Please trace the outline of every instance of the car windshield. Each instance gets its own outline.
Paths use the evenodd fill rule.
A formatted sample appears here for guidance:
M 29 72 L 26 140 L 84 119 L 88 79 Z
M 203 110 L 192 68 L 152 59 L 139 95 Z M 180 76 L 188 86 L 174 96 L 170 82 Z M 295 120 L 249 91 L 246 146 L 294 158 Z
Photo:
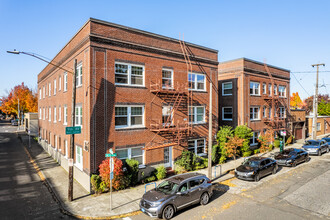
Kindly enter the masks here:
M 259 161 L 251 160 L 247 160 L 243 162 L 244 167 L 245 166 L 254 167 L 259 167 Z
M 309 140 L 311 141 L 306 141 L 305 145 L 319 145 L 319 143 L 320 142 L 314 141 Z
M 323 138 L 325 141 L 330 142 L 330 138 Z
M 178 184 L 168 181 L 164 181 L 158 185 L 156 189 L 158 191 L 160 191 L 166 194 L 171 194 L 175 192 L 178 186 Z

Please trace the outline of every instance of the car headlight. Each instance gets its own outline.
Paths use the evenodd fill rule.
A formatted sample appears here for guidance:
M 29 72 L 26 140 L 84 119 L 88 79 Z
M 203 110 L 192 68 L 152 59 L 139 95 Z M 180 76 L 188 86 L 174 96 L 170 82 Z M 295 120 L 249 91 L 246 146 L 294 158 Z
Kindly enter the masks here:
M 254 174 L 256 172 L 252 171 L 254 172 L 248 172 L 247 175 L 249 175 L 249 176 Z
M 158 202 L 152 202 L 151 204 L 153 207 L 158 206 L 164 202 L 162 201 Z
M 290 163 L 294 161 L 293 160 L 291 159 L 286 162 Z

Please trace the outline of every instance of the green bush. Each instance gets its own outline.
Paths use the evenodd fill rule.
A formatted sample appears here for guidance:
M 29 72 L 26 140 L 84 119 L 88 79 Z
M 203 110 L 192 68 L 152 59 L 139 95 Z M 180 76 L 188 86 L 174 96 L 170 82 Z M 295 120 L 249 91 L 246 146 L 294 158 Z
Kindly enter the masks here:
M 91 181 L 92 189 L 96 195 L 100 194 L 101 193 L 105 190 L 106 186 L 104 182 L 102 182 L 101 177 L 99 175 L 93 174 L 91 177 Z
M 252 152 L 251 150 L 249 151 L 247 151 L 242 154 L 243 157 L 247 157 L 251 156 Z
M 233 131 L 231 126 L 221 126 L 217 134 L 217 142 L 220 149 L 220 155 L 219 163 L 223 163 L 226 159 L 228 155 L 227 151 L 225 147 L 226 142 L 227 144 L 228 138 L 229 138 L 233 136 Z
M 247 127 L 247 125 L 239 125 L 241 126 L 237 126 L 234 130 L 234 135 L 242 139 L 244 139 L 243 145 L 240 150 L 242 156 L 249 154 L 245 152 L 251 152 L 249 144 L 250 142 L 250 138 L 253 137 L 253 132 L 251 128 Z
M 196 164 L 196 155 L 189 151 L 183 151 L 181 157 L 174 163 L 182 167 L 187 171 L 191 171 L 195 169 L 194 168 Z
M 270 143 L 269 148 L 270 151 L 273 150 L 274 146 L 271 144 Z
M 137 160 L 133 159 L 126 159 L 125 161 L 127 165 L 127 176 L 129 180 L 130 185 L 135 186 L 138 182 L 139 162 Z
M 147 178 L 144 179 L 144 183 L 147 183 L 152 182 L 156 180 L 156 176 L 152 175 L 154 176 L 151 176 Z
M 255 149 L 254 152 L 254 154 L 259 154 L 260 153 L 260 149 Z
M 195 165 L 194 170 L 196 170 L 203 169 L 208 167 L 208 159 L 206 158 L 201 157 L 197 156 L 197 161 Z
M 226 156 L 221 156 L 219 160 L 219 164 L 223 164 L 226 160 L 227 159 Z
M 177 174 L 181 174 L 186 172 L 187 171 L 183 168 L 185 167 L 179 166 L 181 165 L 176 164 L 174 170 L 176 175 Z
M 279 148 L 280 146 L 280 140 L 276 139 L 274 142 L 274 144 L 275 148 Z
M 220 152 L 220 147 L 219 145 L 216 145 L 212 146 L 212 163 L 214 164 L 218 162 L 220 157 L 221 151 Z
M 167 174 L 166 168 L 164 166 L 160 166 L 156 168 L 157 172 L 156 173 L 157 180 L 160 180 L 165 178 L 166 176 L 166 172 Z

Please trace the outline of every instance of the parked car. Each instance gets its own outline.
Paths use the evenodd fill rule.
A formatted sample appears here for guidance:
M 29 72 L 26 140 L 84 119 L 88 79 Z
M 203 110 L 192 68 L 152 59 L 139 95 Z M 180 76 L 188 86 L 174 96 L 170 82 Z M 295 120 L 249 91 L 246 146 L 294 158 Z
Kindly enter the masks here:
M 271 159 L 272 158 L 258 157 L 251 157 L 243 162 L 240 166 L 235 169 L 235 176 L 240 179 L 247 180 L 253 180 L 257 182 L 264 176 L 268 175 L 269 174 L 274 174 L 277 172 L 278 166 L 275 160 Z
M 140 207 L 141 211 L 148 215 L 152 217 L 156 217 L 160 218 L 169 219 L 173 217 L 176 211 L 191 205 L 198 203 L 205 205 L 208 203 L 213 193 L 213 187 L 211 181 L 204 174 L 194 173 L 188 173 L 184 174 L 176 175 L 167 179 L 158 185 L 156 188 L 149 191 L 144 194 L 140 202 Z
M 325 140 L 327 144 L 329 149 L 330 149 L 330 136 L 328 137 L 321 138 L 323 139 L 321 140 Z
M 18 120 L 17 119 L 13 119 L 12 121 L 11 119 L 11 125 L 16 126 L 18 126 Z
M 321 156 L 321 154 L 325 152 L 329 152 L 329 148 L 325 140 L 307 140 L 302 148 L 306 151 L 311 155 L 316 155 Z
M 308 162 L 309 158 L 309 156 L 307 152 L 305 150 L 293 148 L 288 148 L 279 153 L 274 157 L 277 162 L 278 165 L 285 166 L 290 166 L 294 167 L 298 164 L 304 162 Z

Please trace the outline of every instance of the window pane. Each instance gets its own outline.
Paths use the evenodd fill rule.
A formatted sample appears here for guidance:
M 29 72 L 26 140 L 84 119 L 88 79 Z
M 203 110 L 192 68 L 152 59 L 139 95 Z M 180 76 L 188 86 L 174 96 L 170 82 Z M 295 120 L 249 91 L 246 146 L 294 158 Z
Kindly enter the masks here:
M 132 66 L 131 69 L 131 74 L 134 75 L 142 76 L 143 74 L 143 68 L 141 67 L 136 66 Z
M 142 154 L 142 148 L 131 148 L 131 152 L 132 156 L 131 154 L 132 157 L 137 156 L 143 155 Z
M 118 73 L 122 73 L 127 74 L 128 72 L 128 65 L 120 64 L 115 64 L 115 72 Z
M 224 89 L 232 89 L 232 83 L 224 83 Z
M 195 140 L 189 140 L 188 143 L 188 150 L 190 148 L 194 148 L 195 146 Z
M 204 116 L 202 115 L 197 115 L 197 122 L 203 122 L 204 120 Z
M 115 83 L 120 83 L 127 84 L 128 83 L 128 79 L 126 75 L 124 75 L 116 74 L 115 77 Z
M 116 116 L 121 115 L 127 115 L 127 107 L 115 107 L 115 114 Z
M 134 157 L 132 156 L 131 158 L 136 160 L 140 163 L 138 164 L 143 164 L 143 157 L 141 156 Z
M 172 78 L 172 74 L 171 71 L 166 70 L 162 70 L 162 77 L 165 78 Z
M 204 114 L 204 107 L 198 107 L 196 108 L 197 110 L 197 114 L 201 114 L 200 113 Z
M 132 116 L 131 119 L 131 125 L 142 125 L 143 124 L 142 121 L 142 116 Z
M 127 125 L 127 117 L 115 117 L 115 126 L 126 125 Z
M 143 76 L 133 76 L 132 74 L 131 79 L 131 84 L 139 85 L 143 85 Z
M 131 110 L 131 114 L 134 115 L 142 115 L 142 107 L 132 107 Z
M 118 159 L 124 159 L 128 158 L 128 150 L 126 149 L 120 149 L 122 150 L 117 149 L 116 151 Z

